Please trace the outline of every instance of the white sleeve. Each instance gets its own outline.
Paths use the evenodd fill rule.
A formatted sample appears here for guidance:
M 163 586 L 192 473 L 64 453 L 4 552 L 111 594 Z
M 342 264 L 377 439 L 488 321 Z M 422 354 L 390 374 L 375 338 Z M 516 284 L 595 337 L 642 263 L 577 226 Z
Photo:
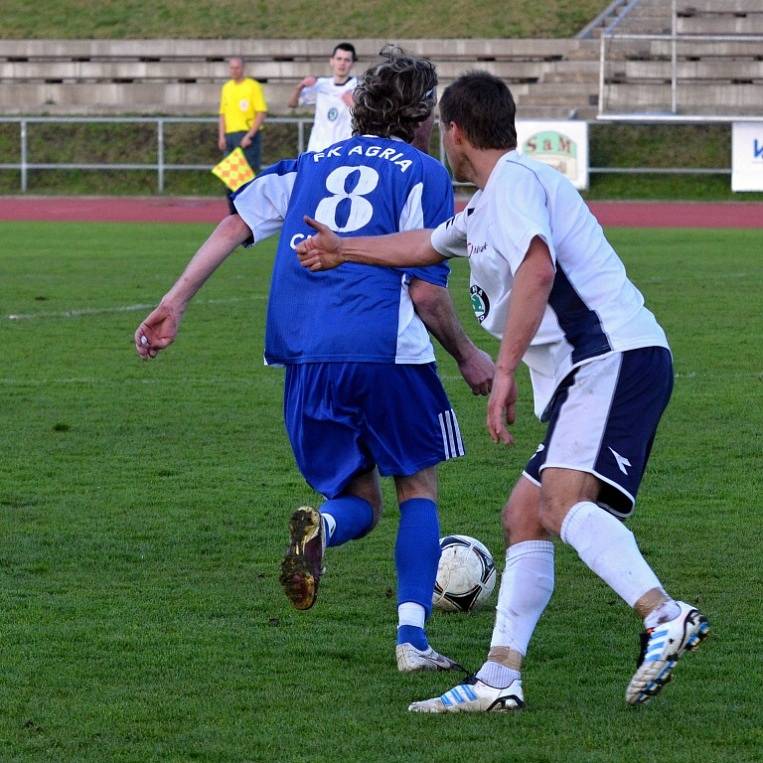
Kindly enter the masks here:
M 533 238 L 540 237 L 547 245 L 554 267 L 556 267 L 556 255 L 551 232 L 551 224 L 545 189 L 538 177 L 523 166 L 518 166 L 513 173 L 508 173 L 508 182 L 503 182 L 492 199 L 491 218 L 495 229 L 493 237 L 501 254 L 509 263 L 512 273 L 515 273 L 523 261 Z
M 256 243 L 278 232 L 282 226 L 297 173 L 296 165 L 292 171 L 279 172 L 277 168 L 293 162 L 279 162 L 258 176 L 234 197 L 233 202 L 237 212 L 251 230 Z
M 466 222 L 467 211 L 466 209 L 440 224 L 431 234 L 431 245 L 438 253 L 447 258 L 468 256 L 467 247 Z

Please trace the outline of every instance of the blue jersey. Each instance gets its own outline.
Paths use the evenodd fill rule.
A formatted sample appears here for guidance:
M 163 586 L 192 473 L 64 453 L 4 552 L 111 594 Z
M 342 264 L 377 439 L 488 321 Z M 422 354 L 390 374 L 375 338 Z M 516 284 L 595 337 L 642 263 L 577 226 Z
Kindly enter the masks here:
M 438 161 L 400 140 L 356 135 L 321 152 L 307 153 L 268 167 L 233 197 L 237 211 L 252 231 L 256 243 L 281 230 L 268 303 L 265 358 L 270 364 L 293 364 L 319 362 L 368 362 L 417 364 L 433 362 L 434 354 L 428 333 L 415 312 L 407 290 L 413 276 L 445 287 L 449 270 L 444 264 L 413 270 L 402 270 L 348 263 L 329 271 L 310 272 L 302 267 L 294 250 L 297 244 L 313 232 L 302 218 L 308 214 L 343 236 L 378 235 L 435 226 L 453 215 L 453 195 L 449 174 Z

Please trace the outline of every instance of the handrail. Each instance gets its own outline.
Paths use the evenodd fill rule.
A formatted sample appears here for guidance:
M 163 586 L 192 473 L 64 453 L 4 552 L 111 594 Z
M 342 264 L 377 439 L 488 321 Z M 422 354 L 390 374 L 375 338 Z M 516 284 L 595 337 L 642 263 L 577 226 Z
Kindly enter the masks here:
M 14 123 L 20 126 L 20 161 L 16 163 L 0 163 L 0 171 L 11 170 L 20 170 L 20 191 L 25 194 L 28 189 L 28 173 L 33 170 L 137 170 L 157 172 L 157 192 L 164 193 L 165 177 L 167 171 L 204 171 L 210 169 L 210 165 L 201 163 L 169 164 L 165 162 L 164 124 L 176 123 L 217 124 L 217 117 L 175 117 L 171 116 L 153 117 L 89 117 L 9 116 L 0 118 L 0 123 Z M 28 161 L 28 125 L 38 123 L 107 123 L 116 124 L 155 123 L 157 127 L 157 159 L 155 163 L 37 163 Z M 697 116 L 630 114 L 602 115 L 598 118 L 605 121 L 694 123 L 703 122 L 727 123 L 737 121 L 761 121 L 760 117 L 721 115 L 703 117 Z M 589 167 L 589 174 L 693 174 L 697 175 L 716 174 L 730 174 L 731 167 L 712 168 L 597 167 Z M 297 147 L 298 152 L 304 150 L 304 126 L 312 123 L 312 117 L 270 117 L 269 123 L 296 124 L 298 128 Z M 444 149 L 440 141 L 440 161 L 445 163 Z M 454 181 L 454 186 L 468 185 Z
M 148 170 L 157 172 L 157 192 L 163 194 L 165 186 L 165 172 L 171 171 L 210 170 L 210 164 L 167 164 L 165 158 L 164 125 L 170 123 L 217 124 L 218 117 L 174 117 L 170 116 L 150 117 L 87 117 L 65 116 L 54 117 L 46 116 L 9 116 L 0 118 L 0 123 L 18 123 L 20 128 L 20 161 L 16 163 L 0 163 L 0 170 L 20 170 L 20 191 L 25 194 L 28 189 L 28 172 L 33 170 Z M 108 123 L 113 124 L 156 124 L 157 142 L 156 163 L 35 163 L 29 161 L 28 136 L 28 125 L 41 123 L 76 124 Z M 268 123 L 297 124 L 297 152 L 301 153 L 305 147 L 305 124 L 312 124 L 313 117 L 269 117 Z

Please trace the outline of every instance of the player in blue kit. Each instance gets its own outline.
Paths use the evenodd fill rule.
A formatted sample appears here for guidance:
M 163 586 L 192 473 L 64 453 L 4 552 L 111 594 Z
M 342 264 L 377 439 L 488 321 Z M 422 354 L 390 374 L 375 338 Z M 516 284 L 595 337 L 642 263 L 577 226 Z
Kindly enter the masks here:
M 307 213 L 341 234 L 373 235 L 436 226 L 454 214 L 450 176 L 439 162 L 410 145 L 420 127 L 431 123 L 437 77 L 431 62 L 394 52 L 366 72 L 355 94 L 354 136 L 321 152 L 309 152 L 267 168 L 233 197 L 237 213 L 223 220 L 158 306 L 140 325 L 134 338 L 141 357 L 153 357 L 173 341 L 186 304 L 222 261 L 251 235 L 256 243 L 280 231 L 268 306 L 265 354 L 266 363 L 285 366 L 284 418 L 295 459 L 308 484 L 327 498 L 320 508 L 300 507 L 290 519 L 290 545 L 282 564 L 281 582 L 294 607 L 307 610 L 316 601 L 325 548 L 365 536 L 376 524 L 382 507 L 378 475 L 393 476 L 401 514 L 395 551 L 398 584 L 398 625 L 397 663 L 400 671 L 451 669 L 457 665 L 430 647 L 425 631 L 440 552 L 436 464 L 464 453 L 458 422 L 437 375 L 431 341 L 408 292 L 417 281 L 446 284 L 447 267 L 396 270 L 358 265 L 314 275 L 301 267 L 294 247 L 312 231 L 303 218 Z M 472 377 L 482 375 L 481 390 L 486 393 L 493 364 L 474 347 Z

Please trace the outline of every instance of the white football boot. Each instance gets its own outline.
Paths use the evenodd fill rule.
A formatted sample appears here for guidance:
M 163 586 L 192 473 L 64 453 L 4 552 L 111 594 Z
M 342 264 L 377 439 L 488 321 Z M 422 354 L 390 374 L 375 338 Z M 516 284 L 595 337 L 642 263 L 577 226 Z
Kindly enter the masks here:
M 409 643 L 405 643 L 396 645 L 396 657 L 399 672 L 413 672 L 429 670 L 460 670 L 466 672 L 462 666 L 449 658 L 436 652 L 431 646 L 422 651 Z
M 412 712 L 427 713 L 484 712 L 510 712 L 524 708 L 524 701 L 521 680 L 516 678 L 508 687 L 498 688 L 490 686 L 475 677 L 471 677 L 466 682 L 455 687 L 439 697 L 411 703 L 407 709 Z
M 672 620 L 660 624 L 641 634 L 641 652 L 637 665 L 637 669 L 627 688 L 625 697 L 628 704 L 641 704 L 647 702 L 660 691 L 665 684 L 670 681 L 672 672 L 678 660 L 685 652 L 696 650 L 709 633 L 709 624 L 707 619 L 698 609 L 684 602 L 676 602 L 680 609 L 680 614 Z

